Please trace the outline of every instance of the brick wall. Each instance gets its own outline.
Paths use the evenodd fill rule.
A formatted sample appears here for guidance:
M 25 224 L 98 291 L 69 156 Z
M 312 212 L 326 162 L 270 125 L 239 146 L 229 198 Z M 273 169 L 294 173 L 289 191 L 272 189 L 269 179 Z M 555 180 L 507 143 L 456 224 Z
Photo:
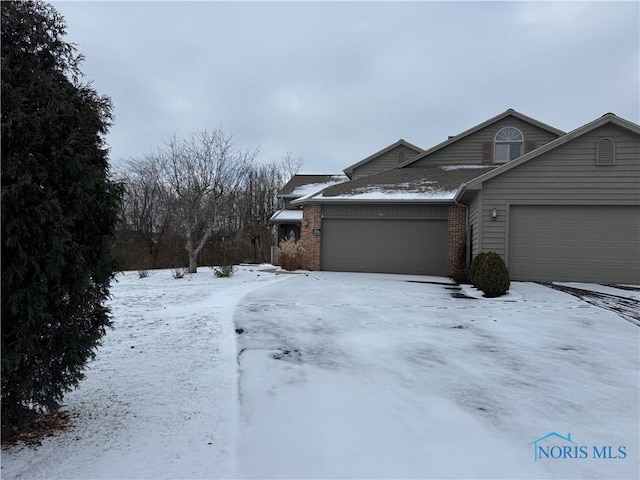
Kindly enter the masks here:
M 447 275 L 451 276 L 462 268 L 466 268 L 466 254 L 463 255 L 460 250 L 466 243 L 466 219 L 467 215 L 466 208 L 461 205 L 451 205 L 448 209 L 447 248 Z
M 305 251 L 302 257 L 301 267 L 307 270 L 316 271 L 320 270 L 320 256 L 321 236 L 312 234 L 314 229 L 321 229 L 321 205 L 304 205 L 303 210 L 303 218 L 300 237 Z

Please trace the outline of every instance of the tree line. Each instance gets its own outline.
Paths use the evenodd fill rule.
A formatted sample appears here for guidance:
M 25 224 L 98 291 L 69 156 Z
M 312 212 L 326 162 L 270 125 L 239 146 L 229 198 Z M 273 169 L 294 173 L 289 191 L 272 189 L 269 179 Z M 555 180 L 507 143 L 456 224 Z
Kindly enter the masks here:
M 243 262 L 268 262 L 274 239 L 268 220 L 277 209 L 277 192 L 300 167 L 301 161 L 288 152 L 280 160 L 267 163 L 257 162 L 258 150 L 245 150 L 234 147 L 232 135 L 220 129 L 208 130 L 204 129 L 183 138 L 171 137 L 155 152 L 127 161 L 115 174 L 116 181 L 123 185 L 123 194 L 114 248 L 114 252 L 123 270 L 184 267 L 191 273 L 196 273 L 198 265 L 219 265 Z

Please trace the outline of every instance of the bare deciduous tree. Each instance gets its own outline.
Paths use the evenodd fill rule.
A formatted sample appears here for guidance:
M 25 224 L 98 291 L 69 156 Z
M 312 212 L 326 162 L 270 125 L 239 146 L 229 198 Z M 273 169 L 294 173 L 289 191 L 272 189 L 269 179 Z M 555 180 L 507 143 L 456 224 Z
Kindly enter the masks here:
M 188 273 L 196 273 L 198 255 L 216 228 L 219 211 L 223 203 L 232 202 L 241 187 L 245 173 L 257 155 L 257 151 L 241 151 L 233 148 L 232 136 L 219 129 L 210 131 L 206 130 L 194 133 L 185 139 L 178 139 L 174 136 L 156 156 L 163 173 L 163 178 L 169 190 L 171 205 L 185 238 L 185 247 L 189 262 Z
M 281 188 L 292 177 L 299 172 L 303 164 L 303 160 L 299 157 L 295 157 L 291 151 L 284 152 L 285 153 L 277 164 L 278 180 Z
M 144 262 L 144 268 L 152 268 L 156 267 L 160 247 L 164 236 L 172 222 L 171 212 L 168 208 L 168 193 L 166 187 L 162 181 L 162 172 L 159 164 L 151 156 L 129 160 L 125 168 L 119 174 L 120 180 L 124 187 L 122 206 L 122 219 L 120 227 L 121 232 L 130 232 L 144 243 L 146 251 Z
M 274 242 L 270 218 L 277 209 L 277 192 L 300 167 L 301 161 L 288 152 L 280 160 L 268 163 L 253 162 L 258 151 L 242 151 L 234 149 L 231 136 L 219 130 L 209 131 L 205 130 L 183 139 L 172 137 L 156 153 L 128 162 L 118 176 L 125 188 L 117 251 L 125 268 L 183 267 L 188 257 L 189 272 L 196 272 L 199 259 L 209 262 L 268 261 L 270 247 Z

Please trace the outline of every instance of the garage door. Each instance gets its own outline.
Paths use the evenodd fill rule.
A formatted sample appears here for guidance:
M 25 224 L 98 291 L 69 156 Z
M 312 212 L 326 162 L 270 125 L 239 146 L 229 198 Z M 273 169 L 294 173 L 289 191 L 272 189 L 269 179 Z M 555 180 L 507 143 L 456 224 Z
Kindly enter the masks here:
M 330 219 L 323 219 L 321 247 L 321 270 L 416 274 L 445 275 L 447 220 L 383 219 Z
M 510 207 L 509 220 L 509 266 L 511 277 L 516 280 L 561 281 L 576 281 L 606 283 L 627 283 L 640 284 L 640 208 L 628 206 L 517 206 Z

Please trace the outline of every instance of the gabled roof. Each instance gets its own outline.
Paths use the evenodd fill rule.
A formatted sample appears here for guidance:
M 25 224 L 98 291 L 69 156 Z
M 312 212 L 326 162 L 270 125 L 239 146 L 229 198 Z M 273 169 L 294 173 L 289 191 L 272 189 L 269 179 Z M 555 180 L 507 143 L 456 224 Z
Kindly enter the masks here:
M 632 122 L 626 120 L 611 113 L 607 113 L 601 117 L 558 138 L 536 149 L 498 167 L 491 171 L 483 174 L 467 182 L 460 190 L 456 196 L 456 200 L 460 199 L 466 190 L 471 190 L 479 188 L 483 182 L 495 177 L 510 170 L 566 143 L 608 123 L 614 124 L 640 135 L 640 126 Z
M 497 167 L 494 166 L 480 165 L 460 165 L 458 166 L 435 166 L 405 169 L 393 169 L 329 187 L 311 196 L 292 201 L 292 205 L 300 205 L 306 203 L 330 203 L 334 202 L 345 203 L 353 202 L 362 203 L 374 203 L 387 202 L 410 203 L 441 202 L 452 203 L 460 186 L 471 179 Z
M 466 137 L 488 126 L 509 116 L 512 116 L 528 123 L 532 124 L 559 136 L 565 135 L 565 132 L 527 116 L 517 111 L 510 108 L 504 112 L 485 121 L 455 136 L 451 137 L 445 141 L 404 162 L 394 168 L 402 168 L 441 149 Z
M 403 139 L 401 139 L 396 142 L 371 155 L 364 159 L 348 167 L 346 167 L 343 171 L 346 175 L 350 176 L 353 172 L 354 169 L 359 167 L 367 163 L 375 158 L 388 152 L 399 146 L 404 146 L 415 151 L 417 155 L 425 151 L 419 147 L 408 142 Z
M 296 174 L 281 188 L 277 195 L 278 197 L 289 198 L 297 198 L 309 195 L 317 192 L 331 185 L 349 180 L 345 175 L 339 174 Z

